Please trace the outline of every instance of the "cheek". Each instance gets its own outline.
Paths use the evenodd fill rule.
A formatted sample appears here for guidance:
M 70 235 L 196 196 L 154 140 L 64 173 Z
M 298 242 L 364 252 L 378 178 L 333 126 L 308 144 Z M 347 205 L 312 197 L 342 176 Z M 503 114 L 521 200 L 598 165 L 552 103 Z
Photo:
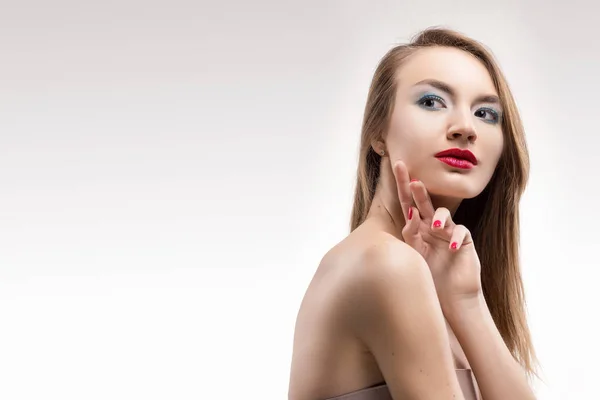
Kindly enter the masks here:
M 504 146 L 504 140 L 502 132 L 494 132 L 487 132 L 487 140 L 482 144 L 485 150 L 485 153 L 494 164 L 495 165 L 499 160 L 503 152 Z
M 409 106 L 403 108 L 395 113 L 388 134 L 388 144 L 406 154 L 410 154 L 413 151 L 423 147 L 442 132 L 444 128 L 444 124 L 441 118 L 435 118 L 432 112 L 428 112 L 421 110 L 413 109 Z
M 479 143 L 480 147 L 480 153 L 482 158 L 481 171 L 481 178 L 489 181 L 493 175 L 497 168 L 498 164 L 503 152 L 504 140 L 503 142 L 502 136 L 497 136 L 498 132 L 490 133 L 490 136 L 485 140 L 483 140 Z M 481 139 L 480 135 L 479 139 Z

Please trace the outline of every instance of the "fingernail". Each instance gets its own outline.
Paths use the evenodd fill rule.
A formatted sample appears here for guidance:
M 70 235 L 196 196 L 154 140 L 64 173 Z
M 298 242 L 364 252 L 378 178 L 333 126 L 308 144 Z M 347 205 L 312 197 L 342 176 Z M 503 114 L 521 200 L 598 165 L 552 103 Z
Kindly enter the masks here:
M 408 214 L 408 219 L 411 220 L 412 218 L 413 213 L 412 208 L 413 207 L 409 207 Z
M 451 249 L 456 250 L 458 245 L 457 242 L 452 242 L 451 247 Z
M 440 220 L 436 220 L 433 225 L 436 229 L 437 228 L 441 227 L 441 222 Z
M 416 182 L 419 180 L 417 179 L 411 179 L 412 180 L 409 182 L 413 183 L 411 182 Z

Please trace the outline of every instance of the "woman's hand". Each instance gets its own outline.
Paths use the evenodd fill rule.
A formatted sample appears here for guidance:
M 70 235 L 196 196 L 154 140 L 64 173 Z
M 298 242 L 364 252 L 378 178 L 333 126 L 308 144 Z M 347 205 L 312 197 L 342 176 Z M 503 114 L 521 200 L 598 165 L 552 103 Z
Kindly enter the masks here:
M 401 161 L 397 161 L 393 166 L 393 171 L 398 190 L 399 198 L 406 224 L 402 231 L 403 240 L 421 254 L 428 264 L 432 274 L 442 309 L 446 311 L 478 297 L 482 293 L 480 261 L 476 252 L 469 230 L 463 225 L 455 225 L 448 209 L 443 207 L 434 210 L 430 197 L 423 183 L 417 180 L 411 181 L 405 164 Z

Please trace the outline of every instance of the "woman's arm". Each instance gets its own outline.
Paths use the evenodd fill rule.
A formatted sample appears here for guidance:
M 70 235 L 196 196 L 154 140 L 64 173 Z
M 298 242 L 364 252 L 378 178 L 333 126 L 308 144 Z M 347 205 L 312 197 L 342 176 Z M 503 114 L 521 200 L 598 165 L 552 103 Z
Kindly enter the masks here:
M 464 400 L 454 366 L 447 329 L 428 265 L 419 254 L 405 244 L 394 239 L 373 248 L 357 268 L 346 274 L 353 277 L 346 282 L 340 302 L 344 304 L 342 314 L 347 316 L 346 320 L 350 329 L 366 346 L 373 355 L 393 398 L 410 400 L 423 399 L 450 400 Z
M 504 342 L 495 324 L 482 293 L 472 300 L 465 300 L 444 311 L 447 319 L 463 349 L 476 379 L 484 400 L 528 400 L 536 398 L 528 383 L 525 371 L 513 357 Z

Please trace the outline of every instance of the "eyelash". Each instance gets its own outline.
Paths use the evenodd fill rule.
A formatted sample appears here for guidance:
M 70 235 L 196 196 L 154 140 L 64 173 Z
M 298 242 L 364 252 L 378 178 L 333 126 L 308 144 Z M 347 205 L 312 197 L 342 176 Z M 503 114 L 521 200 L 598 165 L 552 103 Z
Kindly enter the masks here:
M 491 123 L 498 123 L 500 119 L 500 114 L 495 110 L 491 108 L 485 107 L 483 107 L 477 110 L 478 111 L 483 110 L 488 112 L 492 114 L 494 118 L 493 120 L 488 120 L 484 119 L 484 121 Z M 427 109 L 433 109 L 430 107 L 424 107 L 423 105 L 424 101 L 431 100 L 438 101 L 442 103 L 445 101 L 440 97 L 435 95 L 424 95 L 418 102 L 419 105 Z

